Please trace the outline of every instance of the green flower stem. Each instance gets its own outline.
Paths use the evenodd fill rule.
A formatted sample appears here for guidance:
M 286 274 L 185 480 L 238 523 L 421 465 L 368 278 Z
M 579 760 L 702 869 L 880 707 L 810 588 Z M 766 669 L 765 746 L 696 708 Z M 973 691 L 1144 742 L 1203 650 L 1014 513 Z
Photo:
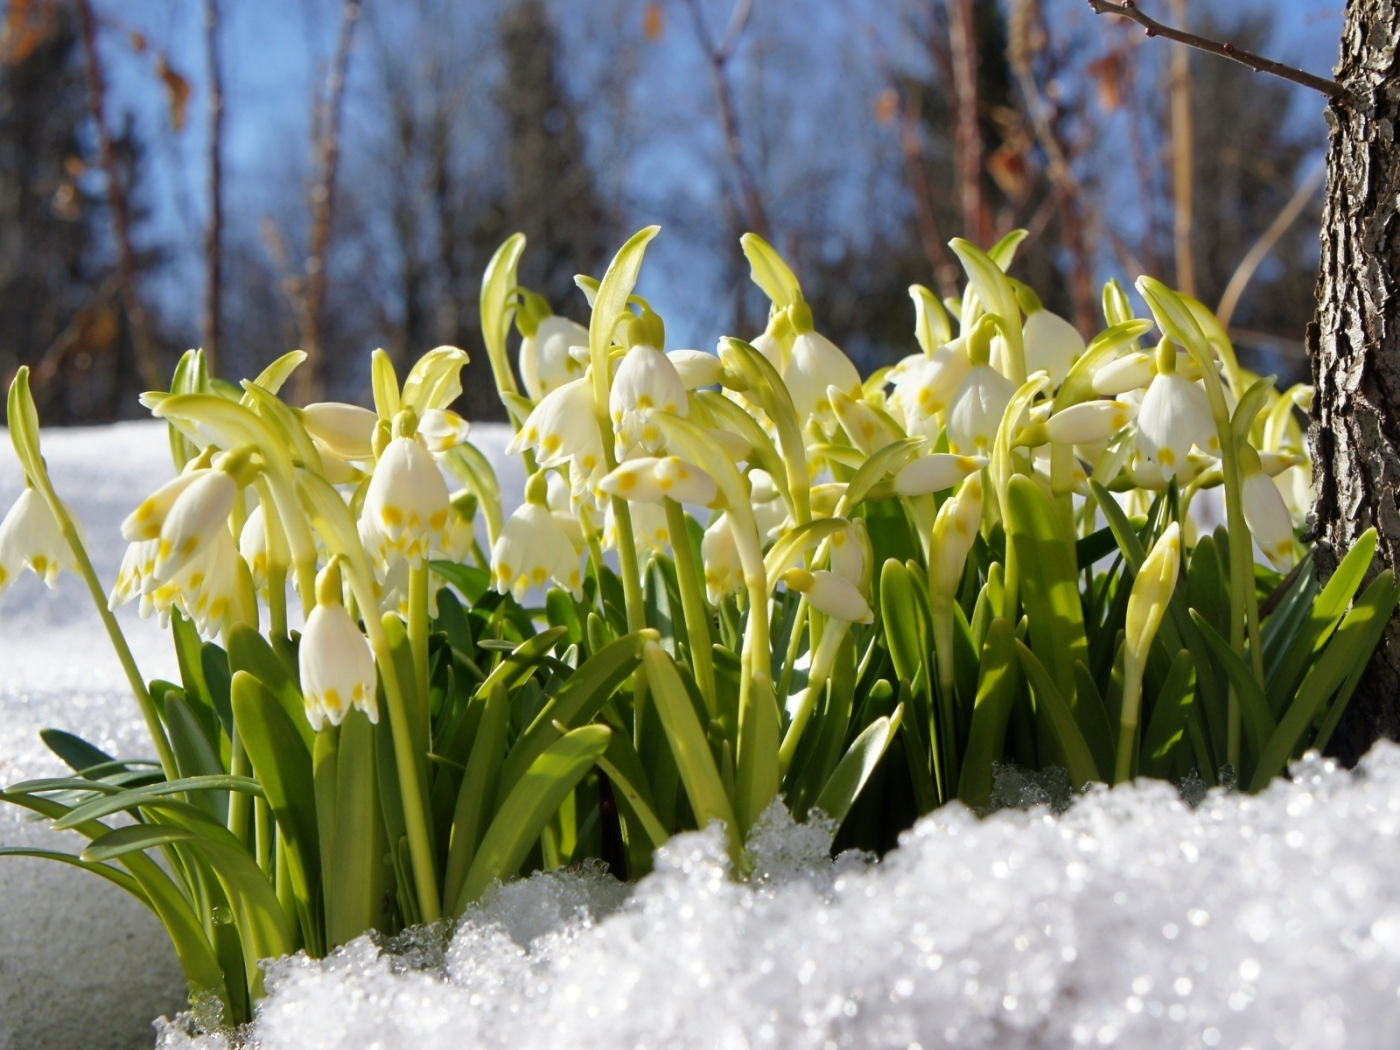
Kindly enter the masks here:
M 252 810 L 253 796 L 241 791 L 229 792 L 229 802 L 227 826 L 229 830 L 241 843 L 249 844 L 250 817 Z M 252 773 L 251 762 L 235 725 L 231 743 L 230 773 L 234 776 L 251 777 Z
M 273 859 L 272 855 L 273 837 L 273 824 L 270 805 L 264 797 L 256 797 L 254 801 L 254 828 L 256 860 L 260 868 L 269 879 L 273 877 Z
M 809 606 L 805 597 L 800 598 L 788 644 L 780 679 L 776 691 L 776 696 L 784 701 L 789 695 L 797 657 L 803 633 L 809 617 Z
M 285 567 L 270 564 L 267 571 L 270 624 L 270 633 L 274 638 L 288 638 L 288 629 L 286 587 L 287 572 Z
M 166 779 L 174 780 L 180 777 L 171 745 L 155 705 L 126 640 L 108 604 L 107 595 L 97 575 L 71 516 L 57 495 L 44 466 L 38 477 L 32 479 L 47 503 L 73 555 L 124 672 L 141 712 Z
M 1142 678 L 1143 669 L 1130 649 L 1125 651 L 1125 670 L 1116 763 L 1113 784 L 1123 783 L 1131 778 L 1132 764 L 1135 749 L 1140 710 Z M 1238 701 L 1232 698 L 1232 704 L 1237 705 Z
M 691 545 L 686 514 L 681 503 L 666 497 L 664 503 L 675 561 L 684 617 L 690 642 L 690 655 L 697 683 L 711 719 L 717 717 L 718 708 L 709 629 L 710 617 L 702 589 L 701 578 Z
M 410 586 L 408 607 L 408 635 L 414 664 L 416 693 L 419 706 L 426 710 L 428 705 L 429 680 L 428 647 L 430 626 L 429 607 L 429 568 L 426 558 L 418 567 L 410 569 Z
M 809 681 L 780 746 L 778 757 L 780 777 L 785 776 L 788 771 L 803 733 L 815 708 L 817 700 L 823 691 L 842 642 L 850 627 L 849 621 L 831 620 L 812 658 Z

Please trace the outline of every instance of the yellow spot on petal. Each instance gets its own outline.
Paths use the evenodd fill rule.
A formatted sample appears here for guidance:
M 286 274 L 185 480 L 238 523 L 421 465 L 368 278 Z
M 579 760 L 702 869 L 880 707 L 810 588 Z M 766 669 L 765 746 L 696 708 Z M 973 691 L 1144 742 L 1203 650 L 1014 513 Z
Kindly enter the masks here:
M 540 443 L 543 451 L 550 455 L 556 454 L 562 446 L 562 442 L 560 438 L 557 434 L 550 434 Z
M 546 580 L 548 576 L 547 572 L 543 566 L 536 566 L 531 573 L 531 579 L 536 584 L 543 584 Z
M 384 524 L 390 526 L 401 526 L 404 522 L 404 516 L 401 510 L 392 506 L 384 506 L 381 511 L 381 518 Z
M 1176 457 L 1173 451 L 1169 448 L 1164 447 L 1158 450 L 1158 458 L 1161 464 L 1168 467 L 1174 466 L 1176 462 Z
M 629 472 L 624 472 L 617 477 L 615 483 L 616 487 L 622 491 L 628 491 L 635 487 L 636 479 L 634 475 Z
M 36 555 L 31 559 L 31 564 L 35 573 L 39 575 L 44 575 L 48 566 L 48 559 L 43 555 Z
M 429 519 L 429 528 L 434 531 L 440 531 L 446 526 L 447 514 L 446 508 L 433 513 Z

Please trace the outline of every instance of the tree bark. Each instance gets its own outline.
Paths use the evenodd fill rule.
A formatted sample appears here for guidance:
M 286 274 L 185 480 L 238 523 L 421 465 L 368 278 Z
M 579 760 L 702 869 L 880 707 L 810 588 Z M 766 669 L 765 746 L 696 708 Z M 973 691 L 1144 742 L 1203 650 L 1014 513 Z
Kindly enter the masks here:
M 1311 526 L 1319 570 L 1325 578 L 1360 534 L 1374 525 L 1379 535 L 1379 556 L 1386 566 L 1396 569 L 1400 546 L 1400 335 L 1400 197 L 1400 71 L 1397 67 L 1397 45 L 1400 41 L 1400 4 L 1393 0 L 1348 0 L 1337 75 L 1351 98 L 1330 104 L 1327 195 L 1322 225 L 1317 317 L 1307 334 L 1316 391 L 1310 432 L 1317 497 Z M 1400 621 L 1393 620 L 1332 741 L 1331 750 L 1344 761 L 1353 762 L 1381 735 L 1400 740 Z

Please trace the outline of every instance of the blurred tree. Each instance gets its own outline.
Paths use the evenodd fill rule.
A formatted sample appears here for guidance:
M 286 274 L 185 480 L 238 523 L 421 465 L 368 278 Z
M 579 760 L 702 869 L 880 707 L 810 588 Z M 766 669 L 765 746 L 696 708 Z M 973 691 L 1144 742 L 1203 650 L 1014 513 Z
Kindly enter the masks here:
M 87 81 L 76 28 L 68 9 L 54 5 L 19 14 L 11 9 L 0 70 L 0 377 L 7 379 L 21 363 L 33 367 L 35 392 L 48 422 L 67 423 L 108 419 L 140 409 L 130 395 L 142 389 L 116 297 L 119 290 L 101 238 L 103 207 L 85 158 L 90 117 Z M 129 130 L 115 143 L 123 169 L 130 174 L 137 154 Z

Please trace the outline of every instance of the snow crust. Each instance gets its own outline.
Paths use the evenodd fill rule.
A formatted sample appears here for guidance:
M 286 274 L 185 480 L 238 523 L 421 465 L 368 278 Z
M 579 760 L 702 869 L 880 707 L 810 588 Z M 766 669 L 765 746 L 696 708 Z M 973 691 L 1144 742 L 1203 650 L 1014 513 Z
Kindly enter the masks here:
M 379 945 L 366 936 L 319 962 L 296 957 L 270 966 L 271 994 L 245 1038 L 258 1050 L 445 1050 L 458 1047 L 695 1048 L 1041 1048 L 1078 1046 L 1275 1048 L 1378 1048 L 1400 1046 L 1400 747 L 1382 743 L 1357 776 L 1312 758 L 1261 798 L 1212 793 L 1194 810 L 1164 783 L 1093 792 L 1057 817 L 1044 807 L 979 818 L 956 804 L 927 817 L 878 865 L 854 854 L 827 861 L 825 829 L 793 826 L 781 809 L 770 810 L 754 848 L 754 876 L 747 884 L 731 880 L 720 837 L 713 832 L 679 836 L 658 854 L 656 871 L 630 893 L 599 870 L 542 875 L 505 887 L 467 916 L 446 944 L 423 932 L 406 943 Z M 187 1021 L 164 1027 L 161 1050 L 226 1050 L 227 1037 L 191 1035 Z

